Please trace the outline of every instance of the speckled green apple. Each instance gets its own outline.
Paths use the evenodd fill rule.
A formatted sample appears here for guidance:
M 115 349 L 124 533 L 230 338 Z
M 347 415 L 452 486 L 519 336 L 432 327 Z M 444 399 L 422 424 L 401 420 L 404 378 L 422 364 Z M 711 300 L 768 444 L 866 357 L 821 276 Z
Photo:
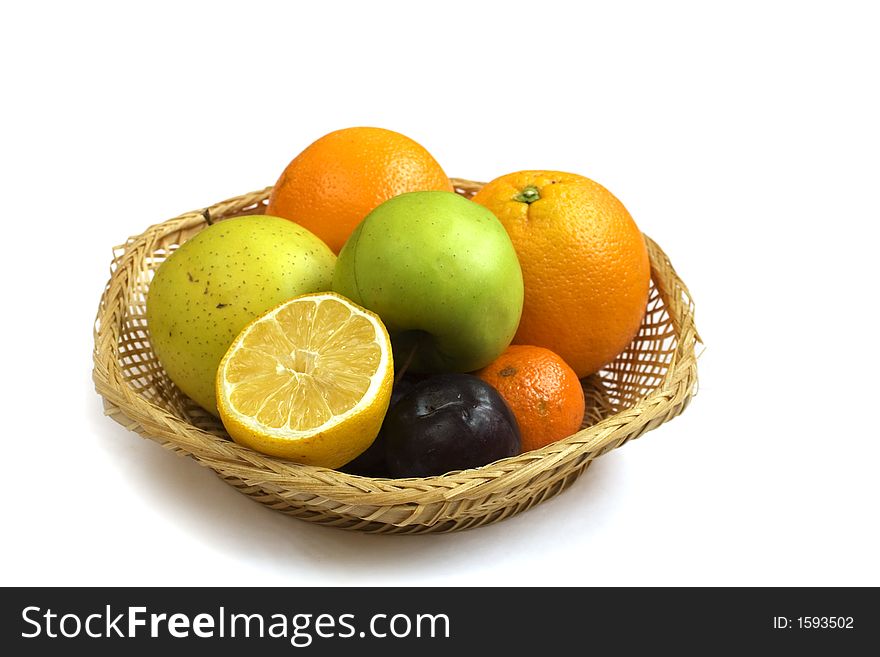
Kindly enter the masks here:
M 336 257 L 325 243 L 306 229 L 288 220 L 270 216 L 258 215 L 229 219 L 208 227 L 180 246 L 158 269 L 149 289 L 147 301 L 147 320 L 152 347 L 171 380 L 186 394 L 216 416 L 215 377 L 220 361 L 231 343 L 244 326 L 270 308 L 297 295 L 329 290 Z
M 467 372 L 486 366 L 509 346 L 518 326 L 523 304 L 523 278 L 515 250 L 502 224 L 489 210 L 458 195 L 440 190 L 400 194 L 377 207 L 359 224 L 341 250 L 333 276 L 333 290 L 378 314 L 391 333 L 395 362 L 418 372 Z

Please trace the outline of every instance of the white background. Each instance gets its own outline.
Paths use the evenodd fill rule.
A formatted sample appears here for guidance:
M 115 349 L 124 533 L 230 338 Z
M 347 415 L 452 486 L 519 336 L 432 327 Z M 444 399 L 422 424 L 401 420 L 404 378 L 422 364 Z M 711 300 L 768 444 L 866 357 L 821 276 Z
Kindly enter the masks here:
M 2 241 L 2 533 L 1 584 L 234 585 L 506 585 L 880 585 L 878 526 L 877 322 L 880 150 L 877 18 L 865 3 L 681 3 L 452 2 L 290 3 L 250 1 L 246 3 L 46 3 L 4 3 L 0 15 Z M 453 535 L 406 537 L 360 535 L 310 525 L 257 506 L 189 459 L 180 458 L 105 419 L 90 379 L 93 320 L 115 244 L 157 222 L 272 183 L 289 160 L 318 136 L 351 125 L 379 125 L 407 134 L 427 147 L 451 175 L 485 180 L 526 167 L 569 170 L 595 178 L 622 199 L 644 231 L 661 243 L 693 293 L 706 349 L 699 362 L 700 393 L 682 417 L 602 458 L 565 494 L 503 523 Z

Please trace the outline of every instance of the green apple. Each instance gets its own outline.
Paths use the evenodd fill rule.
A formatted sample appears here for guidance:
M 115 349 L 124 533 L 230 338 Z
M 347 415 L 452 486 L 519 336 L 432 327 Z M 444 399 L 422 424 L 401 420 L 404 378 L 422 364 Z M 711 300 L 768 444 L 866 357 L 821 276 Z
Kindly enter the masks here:
M 180 246 L 158 269 L 149 288 L 146 313 L 151 345 L 171 380 L 186 394 L 216 416 L 215 377 L 220 361 L 237 334 L 251 321 L 267 310 L 295 296 L 330 290 L 336 257 L 325 243 L 306 229 L 288 220 L 272 216 L 256 215 L 230 219 L 211 225 Z
M 391 334 L 396 363 L 418 372 L 467 372 L 486 366 L 508 347 L 517 329 L 523 305 L 523 278 L 515 250 L 503 226 L 489 210 L 452 192 L 426 191 L 401 194 L 376 207 L 357 227 L 340 251 L 333 277 L 333 290 L 378 314 Z

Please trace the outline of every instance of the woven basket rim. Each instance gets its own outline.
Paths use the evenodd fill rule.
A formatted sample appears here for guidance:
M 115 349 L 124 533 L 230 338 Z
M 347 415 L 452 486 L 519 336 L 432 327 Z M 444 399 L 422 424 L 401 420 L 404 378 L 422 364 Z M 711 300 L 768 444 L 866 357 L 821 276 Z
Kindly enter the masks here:
M 421 504 L 485 495 L 485 488 L 505 489 L 525 483 L 539 470 L 558 466 L 562 461 L 589 461 L 681 413 L 695 393 L 697 383 L 695 344 L 701 340 L 695 326 L 693 302 L 686 287 L 659 246 L 645 235 L 651 261 L 651 273 L 678 337 L 672 358 L 660 385 L 631 406 L 548 446 L 476 468 L 421 478 L 376 478 L 359 476 L 325 468 L 303 465 L 262 454 L 196 427 L 139 395 L 124 379 L 118 346 L 119 288 L 124 291 L 131 265 L 145 256 L 148 237 L 172 235 L 194 227 L 212 217 L 226 218 L 259 212 L 272 187 L 267 187 L 155 224 L 115 248 L 110 278 L 102 295 L 94 325 L 93 378 L 97 392 L 104 400 L 105 412 L 130 429 L 180 453 L 188 455 L 225 477 L 235 477 L 249 484 L 296 490 L 352 504 L 384 504 L 378 498 L 387 496 L 389 504 Z M 483 184 L 453 177 L 457 189 L 479 188 Z M 657 281 L 661 262 L 666 280 Z M 624 429 L 629 437 L 622 441 L 616 439 Z

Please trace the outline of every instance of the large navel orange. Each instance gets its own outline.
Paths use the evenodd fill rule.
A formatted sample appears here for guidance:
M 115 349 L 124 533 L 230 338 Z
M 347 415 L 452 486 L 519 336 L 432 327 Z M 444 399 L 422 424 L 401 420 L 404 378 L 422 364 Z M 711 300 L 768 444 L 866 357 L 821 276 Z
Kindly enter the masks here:
M 285 168 L 271 193 L 266 213 L 292 220 L 306 228 L 326 242 L 337 254 L 353 230 L 368 213 L 384 201 L 406 192 L 436 190 L 453 191 L 450 181 L 438 163 L 424 147 L 406 136 L 389 130 L 372 127 L 353 127 L 332 132 L 312 143 Z
M 520 260 L 525 288 L 523 313 L 514 343 L 546 347 L 561 356 L 579 376 L 583 377 L 601 369 L 627 347 L 637 333 L 646 309 L 650 280 L 650 263 L 644 239 L 633 219 L 622 203 L 603 186 L 583 176 L 555 171 L 522 171 L 497 178 L 483 187 L 472 200 L 491 210 L 507 229 Z

